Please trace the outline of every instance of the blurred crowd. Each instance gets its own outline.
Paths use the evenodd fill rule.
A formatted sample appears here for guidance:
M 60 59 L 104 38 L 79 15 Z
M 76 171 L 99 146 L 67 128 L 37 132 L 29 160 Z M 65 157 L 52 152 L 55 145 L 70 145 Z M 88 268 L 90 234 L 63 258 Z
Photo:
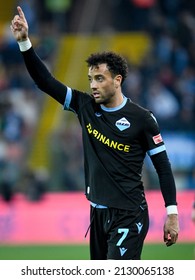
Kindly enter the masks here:
M 36 43 L 36 50 L 51 70 L 55 61 L 55 53 L 57 49 L 57 37 L 70 33 L 87 32 L 93 33 L 112 32 L 143 32 L 148 35 L 152 43 L 150 50 L 138 66 L 129 61 L 129 74 L 124 85 L 124 93 L 134 101 L 152 110 L 158 120 L 162 130 L 173 131 L 194 132 L 195 124 L 195 7 L 194 0 L 103 0 L 82 0 L 47 0 L 41 1 L 35 0 L 29 1 L 21 0 L 15 2 L 23 8 L 27 18 L 31 35 Z M 65 191 L 82 190 L 84 185 L 82 147 L 79 127 L 75 124 L 65 132 L 62 127 L 60 131 L 51 137 L 50 144 L 52 148 L 53 158 L 52 170 L 47 177 L 39 170 L 31 170 L 28 164 L 28 158 L 32 145 L 45 97 L 36 87 L 29 76 L 24 66 L 22 58 L 18 51 L 18 47 L 10 32 L 8 23 L 0 36 L 0 191 L 8 202 L 16 191 L 25 192 L 30 199 L 39 199 L 44 192 L 52 189 L 52 184 L 57 185 L 56 189 Z M 191 186 L 195 188 L 195 168 L 189 172 L 193 174 L 191 178 Z M 93 13 L 92 5 L 96 8 Z M 13 6 L 13 15 L 15 10 Z

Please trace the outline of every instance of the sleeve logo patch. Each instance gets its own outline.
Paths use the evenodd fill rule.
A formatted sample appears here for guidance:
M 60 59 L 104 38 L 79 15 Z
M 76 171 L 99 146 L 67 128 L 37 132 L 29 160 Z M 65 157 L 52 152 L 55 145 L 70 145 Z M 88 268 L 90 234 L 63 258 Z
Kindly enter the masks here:
M 159 135 L 153 136 L 153 140 L 155 144 L 159 144 L 159 143 L 163 142 L 163 140 L 161 136 L 161 134 L 157 134 Z

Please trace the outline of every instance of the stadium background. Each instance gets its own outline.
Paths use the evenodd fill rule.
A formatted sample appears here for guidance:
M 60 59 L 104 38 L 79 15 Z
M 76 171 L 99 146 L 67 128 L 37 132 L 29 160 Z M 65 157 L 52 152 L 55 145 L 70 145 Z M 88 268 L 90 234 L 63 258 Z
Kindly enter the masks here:
M 91 52 L 111 49 L 120 52 L 128 59 L 130 72 L 124 87 L 125 93 L 136 102 L 151 109 L 158 118 L 167 147 L 177 185 L 181 228 L 179 243 L 167 250 L 161 240 L 164 209 L 155 171 L 147 158 L 144 166 L 143 175 L 151 213 L 151 222 L 150 231 L 143 254 L 144 259 L 194 259 L 195 228 L 190 218 L 195 191 L 195 65 L 194 41 L 195 5 L 192 1 L 177 0 L 173 1 L 165 0 L 95 0 L 91 1 L 67 0 L 49 1 L 6 0 L 0 11 L 0 259 L 73 259 L 88 259 L 87 239 L 83 239 L 88 225 L 88 205 L 83 194 L 83 160 L 80 127 L 74 115 L 64 113 L 60 105 L 39 91 L 29 77 L 9 29 L 10 21 L 16 12 L 16 7 L 19 3 L 24 10 L 29 23 L 30 35 L 37 52 L 57 78 L 72 87 L 87 91 L 89 89 L 85 59 Z

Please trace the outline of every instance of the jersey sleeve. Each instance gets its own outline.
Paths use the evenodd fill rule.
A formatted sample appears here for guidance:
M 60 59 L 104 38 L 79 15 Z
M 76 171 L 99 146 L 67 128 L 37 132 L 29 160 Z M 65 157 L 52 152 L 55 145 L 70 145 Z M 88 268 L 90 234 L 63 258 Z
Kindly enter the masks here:
M 37 54 L 32 47 L 30 49 L 24 52 L 21 52 L 23 56 L 26 67 L 31 77 L 34 81 L 38 88 L 49 95 L 57 101 L 62 104 L 64 104 L 64 102 L 67 90 L 67 86 L 62 83 L 54 78 L 52 74 L 51 74 L 46 66 Z
M 171 166 L 166 150 L 164 142 L 160 133 L 159 125 L 158 124 L 155 117 L 154 116 L 151 112 L 147 112 L 147 114 L 145 126 L 145 136 L 147 140 L 148 146 L 148 150 L 147 152 L 151 159 L 159 178 L 160 188 L 164 199 L 165 205 L 165 207 L 172 205 L 177 205 L 176 196 L 176 187 L 172 171 Z
M 34 81 L 38 88 L 49 95 L 61 104 L 63 105 L 65 110 L 69 110 L 78 113 L 83 104 L 88 100 L 91 99 L 90 95 L 86 93 L 72 89 L 62 83 L 53 76 L 50 72 L 46 66 L 34 50 L 32 46 L 31 48 L 26 51 L 22 52 L 22 53 L 26 67 L 31 77 Z
M 84 105 L 91 100 L 91 98 L 89 94 L 67 87 L 67 92 L 64 103 L 64 110 L 72 111 L 78 115 L 80 110 L 81 110 Z
M 144 130 L 145 135 L 147 152 L 149 156 L 152 156 L 166 150 L 165 145 L 162 138 L 160 131 L 159 126 L 156 119 L 153 114 L 149 111 L 147 111 L 146 114 Z

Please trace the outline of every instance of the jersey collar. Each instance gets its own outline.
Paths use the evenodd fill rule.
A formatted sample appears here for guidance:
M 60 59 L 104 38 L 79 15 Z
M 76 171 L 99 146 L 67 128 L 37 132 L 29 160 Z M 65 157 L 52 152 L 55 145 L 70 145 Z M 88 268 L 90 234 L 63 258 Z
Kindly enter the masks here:
M 108 108 L 103 105 L 100 105 L 101 109 L 108 112 L 113 112 L 119 110 L 125 106 L 127 101 L 127 96 L 126 98 L 123 94 L 123 102 L 118 106 L 112 108 Z

